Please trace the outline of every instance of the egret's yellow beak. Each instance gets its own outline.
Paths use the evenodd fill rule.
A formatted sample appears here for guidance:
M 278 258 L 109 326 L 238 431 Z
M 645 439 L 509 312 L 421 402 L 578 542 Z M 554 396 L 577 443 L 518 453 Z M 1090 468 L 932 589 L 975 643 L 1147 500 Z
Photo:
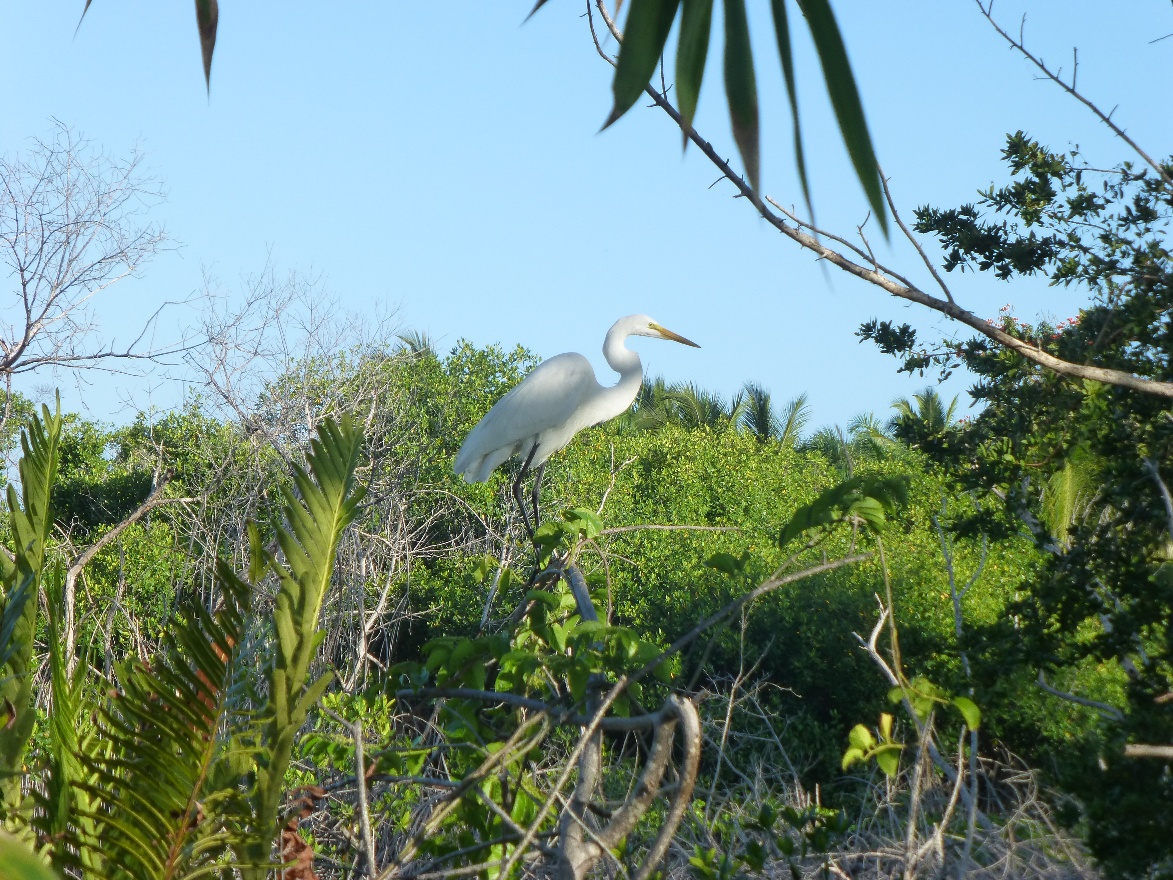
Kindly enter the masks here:
M 690 346 L 700 348 L 698 344 L 667 329 L 653 322 L 648 325 L 663 338 Z

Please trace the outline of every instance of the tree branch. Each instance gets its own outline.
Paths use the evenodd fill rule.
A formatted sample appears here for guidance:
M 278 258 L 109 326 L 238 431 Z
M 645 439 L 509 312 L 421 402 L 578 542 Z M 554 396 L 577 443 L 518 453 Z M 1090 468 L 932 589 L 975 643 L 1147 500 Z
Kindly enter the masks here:
M 865 267 L 823 244 L 819 239 L 790 224 L 769 208 L 763 200 L 693 127 L 686 124 L 677 109 L 649 84 L 644 91 L 652 100 L 735 186 L 741 196 L 750 202 L 762 217 L 786 237 L 847 273 L 870 283 L 893 296 L 925 307 L 951 318 L 1037 365 L 1058 374 L 1075 379 L 1091 380 L 1173 400 L 1173 383 L 1147 379 L 1124 371 L 1070 362 L 1057 357 L 1013 336 L 953 302 L 946 291 L 946 298 L 935 297 L 914 285 L 898 281 L 879 270 Z M 1117 132 L 1135 149 L 1140 149 L 1121 132 Z M 611 60 L 600 51 L 606 60 Z

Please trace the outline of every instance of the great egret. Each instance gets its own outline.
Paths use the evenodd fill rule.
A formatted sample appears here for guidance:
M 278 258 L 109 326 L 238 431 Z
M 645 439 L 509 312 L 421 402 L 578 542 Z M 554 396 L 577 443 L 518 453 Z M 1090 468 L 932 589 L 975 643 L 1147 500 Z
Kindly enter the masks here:
M 620 319 L 608 330 L 602 349 L 606 361 L 620 376 L 618 383 L 609 387 L 600 385 L 588 360 L 581 353 L 564 353 L 545 360 L 495 404 L 466 437 L 456 457 L 453 470 L 470 482 L 484 482 L 500 464 L 515 456 L 526 455 L 521 469 L 513 485 L 513 496 L 521 512 L 528 534 L 533 535 L 522 494 L 522 482 L 531 469 L 537 467 L 532 493 L 534 522 L 537 526 L 539 493 L 546 460 L 569 442 L 580 430 L 609 420 L 625 412 L 633 402 L 643 381 L 640 357 L 623 344 L 630 335 L 667 339 L 698 348 L 697 344 L 666 329 L 646 315 L 632 315 Z

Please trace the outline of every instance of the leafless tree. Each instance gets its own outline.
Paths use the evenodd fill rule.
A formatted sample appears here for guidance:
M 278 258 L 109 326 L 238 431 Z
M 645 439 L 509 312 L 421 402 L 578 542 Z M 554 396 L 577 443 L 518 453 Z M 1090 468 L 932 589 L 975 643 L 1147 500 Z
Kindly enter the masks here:
M 99 338 L 93 300 L 125 277 L 135 275 L 148 260 L 169 244 L 165 230 L 147 216 L 163 196 L 158 182 L 143 172 L 140 152 L 121 159 L 105 153 L 65 125 L 57 121 L 50 138 L 33 140 L 28 151 L 0 158 L 0 262 L 14 298 L 5 305 L 0 320 L 0 377 L 10 391 L 13 376 L 45 368 L 125 370 L 129 361 L 154 362 L 183 350 L 185 343 L 157 348 L 150 340 L 162 304 L 125 345 L 112 338 Z

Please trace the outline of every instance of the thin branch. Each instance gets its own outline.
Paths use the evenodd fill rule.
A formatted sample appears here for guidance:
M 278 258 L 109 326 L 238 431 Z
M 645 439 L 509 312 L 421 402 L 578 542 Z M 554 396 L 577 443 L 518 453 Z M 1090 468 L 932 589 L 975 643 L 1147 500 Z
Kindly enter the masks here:
M 823 244 L 818 238 L 790 225 L 770 209 L 763 200 L 693 127 L 687 125 L 675 107 L 648 85 L 644 90 L 657 106 L 671 118 L 683 132 L 738 190 L 740 196 L 748 200 L 763 218 L 788 238 L 849 274 L 868 282 L 894 296 L 938 312 L 966 326 L 1037 365 L 1060 375 L 1078 379 L 1087 379 L 1173 400 L 1173 383 L 1147 379 L 1124 371 L 1068 362 L 1011 335 L 995 324 L 991 324 L 947 298 L 934 296 L 905 281 L 898 281 L 881 271 L 861 265 Z
M 71 675 L 78 661 L 75 656 L 76 636 L 75 608 L 76 604 L 76 582 L 81 573 L 93 558 L 132 525 L 153 509 L 165 503 L 182 503 L 197 500 L 193 498 L 164 498 L 163 493 L 171 477 L 169 473 L 156 476 L 151 492 L 146 499 L 129 515 L 103 535 L 72 561 L 66 573 L 64 593 L 64 647 L 68 670 Z
M 1152 457 L 1144 459 L 1143 464 L 1157 485 L 1164 504 L 1167 518 L 1167 527 L 1171 541 L 1173 541 L 1173 498 L 1168 487 L 1161 477 L 1157 463 Z
M 1060 690 L 1049 684 L 1045 679 L 1044 672 L 1040 670 L 1036 682 L 1039 687 L 1046 692 L 1060 699 L 1096 710 L 1106 717 L 1119 721 L 1123 720 L 1124 716 L 1120 710 L 1108 704 Z
M 988 6 L 983 6 L 982 0 L 974 0 L 983 16 L 995 30 L 1011 47 L 1019 52 L 1049 79 L 1085 106 L 1119 138 L 1124 142 L 1168 184 L 1173 185 L 1173 179 L 1162 165 L 1154 160 L 1111 119 L 1111 113 L 1106 114 L 1094 103 L 1075 89 L 1075 73 L 1070 84 L 1061 79 L 1058 72 L 1052 72 L 1041 59 L 1025 48 L 1023 36 L 1025 20 L 1025 14 L 1020 25 L 1020 32 L 1017 40 L 1008 34 L 992 17 L 992 0 Z
M 956 304 L 948 287 L 938 272 L 933 262 L 928 256 L 918 240 L 904 222 L 898 210 L 890 191 L 888 179 L 884 174 L 882 168 L 878 168 L 879 175 L 882 185 L 884 196 L 892 215 L 901 231 L 916 250 L 930 273 L 941 289 L 949 303 Z
M 366 875 L 374 880 L 377 873 L 376 853 L 370 818 L 366 785 L 366 770 L 364 756 L 364 729 L 361 721 L 352 723 L 328 708 L 322 708 L 326 714 L 351 732 L 355 749 L 355 776 L 358 799 L 359 817 L 366 862 Z

